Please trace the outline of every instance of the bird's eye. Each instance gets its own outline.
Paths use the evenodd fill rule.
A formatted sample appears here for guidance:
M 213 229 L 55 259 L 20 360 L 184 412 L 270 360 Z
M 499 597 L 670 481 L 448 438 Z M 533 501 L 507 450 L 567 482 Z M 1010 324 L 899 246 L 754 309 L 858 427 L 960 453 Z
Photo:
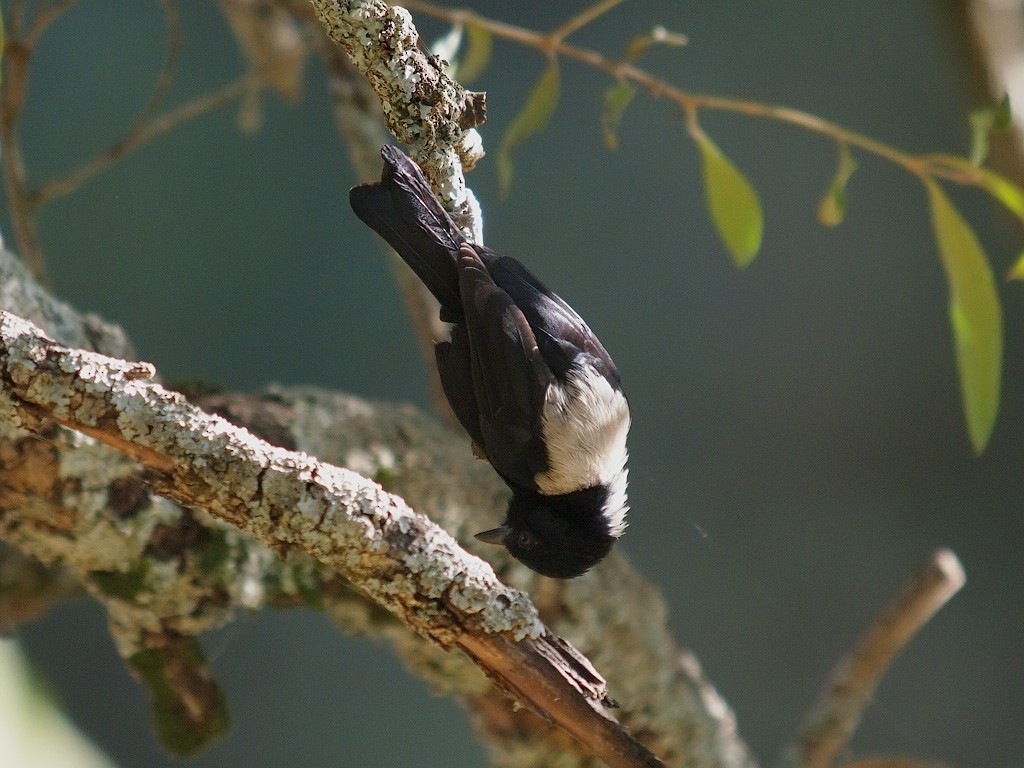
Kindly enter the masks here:
M 540 541 L 530 532 L 526 530 L 521 530 L 516 535 L 516 541 L 519 547 L 526 550 L 534 548 Z

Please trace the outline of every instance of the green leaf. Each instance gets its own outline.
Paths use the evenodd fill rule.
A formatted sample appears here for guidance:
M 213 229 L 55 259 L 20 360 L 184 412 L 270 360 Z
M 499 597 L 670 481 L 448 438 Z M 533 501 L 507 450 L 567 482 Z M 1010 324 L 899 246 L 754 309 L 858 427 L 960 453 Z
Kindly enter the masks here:
M 753 260 L 760 248 L 763 232 L 763 213 L 757 192 L 742 174 L 703 131 L 696 127 L 691 133 L 701 152 L 703 163 L 703 173 L 709 211 L 718 233 L 729 251 L 736 267 L 744 268 Z
M 1016 184 L 1005 177 L 987 168 L 977 168 L 980 177 L 979 182 L 982 187 L 1019 218 L 1024 220 L 1024 191 Z
M 468 24 L 466 30 L 467 34 L 466 43 L 466 50 L 458 69 L 458 78 L 461 84 L 469 83 L 481 74 L 489 64 L 492 50 L 492 36 L 489 31 L 473 24 Z
M 601 123 L 604 142 L 609 149 L 614 150 L 618 148 L 618 138 L 617 131 L 624 112 L 634 97 L 637 91 L 636 87 L 627 81 L 623 80 L 616 83 L 605 91 L 602 106 Z
M 998 104 L 993 107 L 993 112 L 992 129 L 996 131 L 1006 131 L 1013 127 L 1013 118 L 1009 95 L 1006 92 Z
M 991 133 L 1008 130 L 1012 125 L 1012 116 L 1008 94 L 997 104 L 987 106 L 971 112 L 970 121 L 972 133 L 970 159 L 973 164 L 980 166 L 988 156 L 989 150 L 989 141 Z
M 511 186 L 513 175 L 512 153 L 517 146 L 533 135 L 545 129 L 558 104 L 560 89 L 560 83 L 557 65 L 553 62 L 537 81 L 527 99 L 526 103 L 504 135 L 500 145 L 497 160 L 497 167 L 500 195 L 506 196 Z
M 846 188 L 850 178 L 858 166 L 857 162 L 847 144 L 840 144 L 837 170 L 827 190 L 818 207 L 818 218 L 824 226 L 838 226 L 844 220 L 846 212 Z
M 1019 254 L 1012 268 L 1008 271 L 1006 280 L 1010 281 L 1024 281 L 1024 252 Z
M 997 415 L 1000 395 L 1003 340 L 1001 309 L 992 271 L 987 258 L 974 232 L 936 182 L 926 178 L 925 183 L 929 195 L 933 224 L 939 251 L 951 291 L 949 308 L 968 432 L 974 451 L 979 455 L 988 443 Z
M 971 131 L 970 160 L 972 164 L 979 166 L 985 161 L 988 156 L 990 148 L 989 137 L 991 126 L 990 118 L 983 112 L 973 112 L 970 119 Z
M 648 33 L 634 37 L 627 46 L 625 52 L 625 60 L 630 61 L 635 61 L 648 51 L 654 44 L 661 44 L 676 47 L 680 47 L 688 44 L 688 38 L 684 35 L 670 31 L 658 24 Z
M 937 167 L 961 172 L 968 177 L 965 183 L 972 183 L 982 188 L 1024 222 L 1024 190 L 1011 180 L 988 168 L 976 166 L 966 159 L 953 155 L 940 153 L 928 156 L 929 164 Z

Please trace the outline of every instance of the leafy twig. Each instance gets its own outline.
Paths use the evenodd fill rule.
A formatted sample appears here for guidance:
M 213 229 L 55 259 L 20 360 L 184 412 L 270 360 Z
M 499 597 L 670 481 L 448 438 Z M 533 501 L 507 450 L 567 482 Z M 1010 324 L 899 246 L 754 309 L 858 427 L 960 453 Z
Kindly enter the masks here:
M 620 80 L 629 80 L 648 90 L 653 97 L 671 99 L 687 112 L 697 109 L 725 111 L 756 117 L 773 119 L 830 137 L 834 140 L 890 160 L 918 176 L 932 175 L 962 184 L 978 185 L 978 176 L 960 169 L 952 169 L 941 163 L 933 163 L 934 158 L 906 153 L 882 142 L 815 115 L 791 108 L 754 101 L 686 91 L 627 61 L 610 58 L 596 50 L 579 47 L 565 42 L 561 27 L 553 33 L 545 33 L 492 19 L 467 9 L 452 9 L 424 0 L 407 0 L 402 5 L 418 12 L 453 23 L 476 26 L 498 37 L 518 43 L 545 53 L 563 56 L 603 71 Z M 577 29 L 582 24 L 574 24 L 569 31 Z M 571 21 L 583 18 L 583 13 Z

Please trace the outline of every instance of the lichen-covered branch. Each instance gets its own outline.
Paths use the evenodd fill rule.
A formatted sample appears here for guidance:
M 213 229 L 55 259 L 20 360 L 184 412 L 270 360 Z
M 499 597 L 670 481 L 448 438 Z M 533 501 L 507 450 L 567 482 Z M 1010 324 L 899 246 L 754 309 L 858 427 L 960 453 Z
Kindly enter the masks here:
M 330 38 L 342 47 L 378 94 L 387 126 L 400 141 L 410 146 L 411 152 L 448 209 L 457 215 L 468 210 L 463 169 L 471 169 L 483 154 L 479 137 L 473 129 L 484 120 L 485 102 L 483 94 L 468 92 L 446 75 L 439 58 L 424 53 L 418 44 L 419 36 L 407 10 L 376 0 L 310 0 L 318 18 Z
M 440 691 L 458 695 L 500 767 L 529 764 L 590 765 L 591 760 L 547 722 L 509 704 L 461 654 L 446 653 L 412 632 L 330 569 L 294 549 L 277 551 L 196 509 L 185 509 L 150 492 L 148 473 L 126 454 L 54 424 L 29 434 L 0 418 L 0 537 L 44 562 L 60 562 L 106 607 L 116 647 L 151 692 L 161 734 L 180 734 L 174 685 L 204 681 L 201 691 L 181 690 L 182 701 L 215 703 L 197 645 L 185 646 L 180 642 L 231 621 L 236 611 L 304 604 L 323 609 L 344 631 L 387 639 L 409 667 Z M 678 648 L 668 631 L 662 598 L 616 552 L 586 577 L 565 584 L 542 579 L 505 556 L 502 549 L 485 547 L 506 583 L 534 591 L 545 622 L 586 654 L 609 680 L 609 690 L 622 706 L 614 714 L 670 765 L 739 767 L 753 764 L 737 734 L 732 713 L 704 678 L 694 658 Z M 370 403 L 345 395 L 311 388 L 274 389 L 263 395 L 220 395 L 198 398 L 204 408 L 245 426 L 273 444 L 313 455 L 375 479 L 473 548 L 472 533 L 492 524 L 503 513 L 507 491 L 485 462 L 473 460 L 466 440 L 410 406 Z M 116 355 L 132 355 L 123 333 L 94 317 L 82 317 L 41 290 L 14 256 L 0 250 L 0 305 L 42 323 L 49 336 Z M 199 713 L 210 739 L 223 727 L 223 711 Z M 181 652 L 196 674 L 175 676 L 183 658 L 166 658 L 171 651 Z M 179 752 L 195 751 L 201 744 L 170 744 Z
M 604 709 L 610 702 L 604 681 L 585 658 L 544 627 L 526 595 L 499 582 L 490 566 L 461 549 L 455 540 L 437 525 L 412 511 L 403 500 L 353 472 L 326 464 L 311 456 L 274 447 L 216 416 L 210 416 L 153 381 L 153 367 L 65 347 L 45 337 L 37 327 L 8 313 L 0 311 L 0 417 L 7 424 L 33 432 L 43 430 L 50 420 L 79 431 L 134 458 L 149 469 L 148 483 L 162 496 L 202 510 L 278 550 L 297 549 L 337 572 L 412 629 L 443 648 L 464 650 L 502 690 L 543 718 L 560 726 L 609 766 L 658 766 L 662 761 L 624 730 Z M 172 680 L 180 647 L 150 661 L 144 648 L 131 655 L 139 675 L 155 674 Z M 216 712 L 221 707 L 215 690 L 204 695 Z M 185 655 L 194 651 L 186 640 Z M 199 680 L 199 694 L 208 688 Z
M 324 56 L 335 123 L 349 153 L 350 159 L 360 181 L 366 182 L 378 179 L 381 171 L 381 146 L 391 141 L 382 122 L 381 105 L 365 78 L 357 72 L 349 56 L 324 35 Z M 447 334 L 446 325 L 441 322 L 438 301 L 397 254 L 388 247 L 388 262 L 402 295 L 428 371 L 431 400 L 434 409 L 455 431 L 463 431 L 444 394 L 435 364 L 434 342 Z

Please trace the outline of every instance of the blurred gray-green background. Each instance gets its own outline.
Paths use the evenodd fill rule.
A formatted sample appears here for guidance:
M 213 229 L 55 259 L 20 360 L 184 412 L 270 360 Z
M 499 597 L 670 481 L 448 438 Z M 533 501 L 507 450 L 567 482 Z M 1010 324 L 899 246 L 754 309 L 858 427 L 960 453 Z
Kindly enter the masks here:
M 1024 418 L 1024 288 L 999 281 L 1006 321 L 1004 401 L 991 445 L 980 459 L 971 454 L 963 423 L 946 307 L 946 288 L 919 182 L 889 165 L 865 156 L 850 186 L 848 220 L 835 231 L 820 227 L 814 211 L 836 163 L 832 143 L 789 127 L 732 115 L 702 114 L 702 125 L 761 191 L 766 213 L 764 251 L 743 274 L 733 269 L 705 214 L 697 154 L 674 107 L 641 94 L 625 116 L 617 153 L 601 145 L 597 106 L 608 79 L 583 67 L 563 62 L 563 99 L 550 130 L 521 147 L 510 197 L 498 200 L 493 158 L 501 135 L 544 65 L 537 53 L 497 42 L 491 67 L 474 87 L 488 91 L 489 120 L 481 132 L 492 153 L 469 178 L 485 209 L 488 244 L 525 262 L 584 315 L 618 361 L 631 399 L 631 526 L 620 547 L 665 594 L 678 642 L 694 650 L 737 714 L 741 732 L 766 763 L 791 733 L 839 656 L 932 548 L 949 545 L 964 560 L 969 584 L 924 630 L 887 676 L 854 741 L 854 755 L 897 754 L 981 768 L 1018 764 L 1024 747 L 1024 592 L 1021 450 Z M 39 227 L 59 296 L 120 323 L 166 379 L 194 376 L 248 390 L 273 382 L 307 383 L 426 406 L 424 366 L 377 242 L 348 210 L 346 191 L 355 180 L 331 120 L 322 69 L 312 64 L 301 106 L 270 101 L 259 134 L 240 135 L 232 108 L 196 121 L 139 151 L 42 213 Z M 631 37 L 659 23 L 690 36 L 687 48 L 655 51 L 643 64 L 683 88 L 784 104 L 814 112 L 910 151 L 967 151 L 969 110 L 983 97 L 967 62 L 967 36 L 947 4 L 922 0 L 683 2 L 634 0 L 572 38 L 615 56 Z M 243 617 L 206 643 L 233 705 L 232 735 L 193 766 L 484 765 L 485 757 L 457 706 L 403 671 L 386 647 L 338 635 L 321 615 L 298 611 Z M 159 70 L 164 35 L 156 2 L 83 0 L 47 34 L 33 73 L 22 135 L 32 180 L 51 179 L 102 148 L 134 118 Z M 77 723 L 123 767 L 172 765 L 150 735 L 144 694 L 117 660 L 97 607 L 78 601 L 16 632 Z M 184 1 L 185 49 L 171 104 L 226 82 L 243 68 L 230 33 L 211 1 Z M 1002 275 L 1024 243 L 1022 229 L 978 191 L 951 190 Z M 552 28 L 584 3 L 472 2 L 480 12 L 540 30 Z M 423 21 L 427 38 L 445 28 Z

